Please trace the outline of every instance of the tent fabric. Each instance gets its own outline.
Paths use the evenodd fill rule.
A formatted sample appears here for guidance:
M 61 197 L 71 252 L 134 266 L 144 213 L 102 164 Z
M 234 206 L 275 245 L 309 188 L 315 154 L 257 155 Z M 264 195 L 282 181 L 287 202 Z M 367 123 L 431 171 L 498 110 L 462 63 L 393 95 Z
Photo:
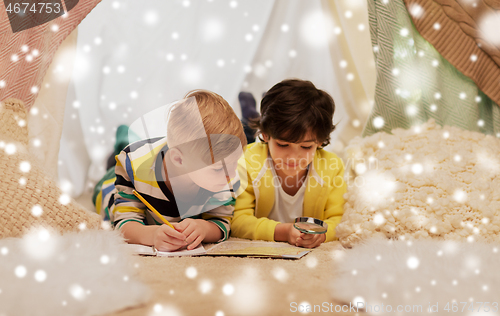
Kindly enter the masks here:
M 94 186 L 106 172 L 105 163 L 113 147 L 116 127 L 122 124 L 131 125 L 144 114 L 181 98 L 190 90 L 203 88 L 216 92 L 227 100 L 237 115 L 241 114 L 237 97 L 240 91 L 252 92 L 259 108 L 261 94 L 285 78 L 298 78 L 312 81 L 316 86 L 332 95 L 336 103 L 335 124 L 340 124 L 332 136 L 332 146 L 350 119 L 344 108 L 346 91 L 338 82 L 346 81 L 344 73 L 340 77 L 333 69 L 333 61 L 328 39 L 335 41 L 336 35 L 329 29 L 321 30 L 329 25 L 326 21 L 330 15 L 325 1 L 280 0 L 276 1 L 263 0 L 242 2 L 234 9 L 224 2 L 196 2 L 187 7 L 180 2 L 169 1 L 161 2 L 148 0 L 140 2 L 121 2 L 118 8 L 102 3 L 79 25 L 76 60 L 86 68 L 77 65 L 70 85 L 66 105 L 67 115 L 77 117 L 63 128 L 63 139 L 61 143 L 59 177 L 73 182 L 74 196 L 82 195 L 85 189 Z M 79 149 L 85 149 L 90 161 L 75 162 L 75 158 L 83 157 Z M 364 42 L 369 46 L 368 31 L 364 30 Z M 310 25 L 314 20 L 322 20 L 315 28 Z M 100 45 L 95 44 L 95 38 L 100 38 Z M 87 172 L 86 180 L 79 171 Z M 74 107 L 75 102 L 81 106 Z
M 375 93 L 375 103 L 363 132 L 363 137 L 382 131 L 389 133 L 395 128 L 407 128 L 424 123 L 433 117 L 440 126 L 446 125 L 459 127 L 463 129 L 500 136 L 500 107 L 478 88 L 474 81 L 459 71 L 440 54 L 429 42 L 425 40 L 412 23 L 410 15 L 403 0 L 394 0 L 389 2 L 368 0 L 370 32 L 377 70 L 377 79 Z

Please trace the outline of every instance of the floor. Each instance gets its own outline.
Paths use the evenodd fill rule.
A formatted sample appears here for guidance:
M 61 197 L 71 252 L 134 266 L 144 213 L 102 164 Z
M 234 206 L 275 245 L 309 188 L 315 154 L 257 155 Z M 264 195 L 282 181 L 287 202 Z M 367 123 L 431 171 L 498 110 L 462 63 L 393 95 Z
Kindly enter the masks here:
M 150 301 L 144 305 L 118 312 L 112 315 L 119 316 L 146 315 L 213 315 L 217 316 L 238 315 L 297 315 L 301 304 L 305 302 L 316 307 L 317 314 L 331 314 L 356 315 L 355 311 L 342 313 L 335 312 L 335 305 L 343 303 L 333 301 L 331 295 L 332 277 L 335 272 L 332 257 L 333 252 L 342 248 L 339 242 L 331 242 L 321 245 L 299 260 L 281 259 L 266 259 L 231 257 L 183 257 L 171 258 L 149 257 L 138 257 L 137 277 L 151 288 L 152 292 Z M 349 303 L 344 307 L 344 311 L 348 310 Z M 341 311 L 342 306 L 338 306 L 336 311 Z
M 116 312 L 114 316 L 156 315 L 160 316 L 203 315 L 225 316 L 232 315 L 298 315 L 309 304 L 313 314 L 328 314 L 357 315 L 354 309 L 349 309 L 349 303 L 335 302 L 330 294 L 333 286 L 332 277 L 335 272 L 335 268 L 332 258 L 333 252 L 342 248 L 339 242 L 332 242 L 321 245 L 299 260 L 283 259 L 269 259 L 230 257 L 185 257 L 169 258 L 137 256 L 137 278 L 150 287 L 151 294 L 149 302 L 141 306 Z M 90 193 L 75 199 L 78 203 L 90 210 L 94 210 Z

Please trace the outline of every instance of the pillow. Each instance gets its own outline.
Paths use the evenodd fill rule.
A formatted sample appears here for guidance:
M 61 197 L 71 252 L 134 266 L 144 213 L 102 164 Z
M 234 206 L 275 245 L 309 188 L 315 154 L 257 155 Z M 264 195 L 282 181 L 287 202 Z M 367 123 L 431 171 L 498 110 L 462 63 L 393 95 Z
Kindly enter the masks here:
M 351 247 L 360 241 L 375 236 L 382 236 L 401 240 L 416 239 L 441 239 L 463 241 L 500 241 L 500 234 L 500 140 L 493 136 L 446 126 L 440 127 L 431 119 L 426 123 L 408 130 L 398 129 L 392 130 L 392 135 L 381 132 L 365 138 L 355 137 L 347 147 L 348 163 L 354 171 L 354 177 L 350 177 L 347 171 L 348 190 L 345 196 L 344 216 L 336 229 L 337 235 L 344 246 Z
M 71 200 L 69 196 L 64 194 L 52 179 L 45 174 L 42 168 L 38 166 L 36 161 L 32 160 L 27 148 L 28 142 L 28 132 L 25 107 L 22 101 L 10 98 L 0 103 L 0 173 L 3 177 L 0 181 L 0 238 L 21 236 L 31 228 L 35 226 L 48 226 L 61 233 L 86 229 L 99 229 L 101 224 L 100 216 L 85 209 Z

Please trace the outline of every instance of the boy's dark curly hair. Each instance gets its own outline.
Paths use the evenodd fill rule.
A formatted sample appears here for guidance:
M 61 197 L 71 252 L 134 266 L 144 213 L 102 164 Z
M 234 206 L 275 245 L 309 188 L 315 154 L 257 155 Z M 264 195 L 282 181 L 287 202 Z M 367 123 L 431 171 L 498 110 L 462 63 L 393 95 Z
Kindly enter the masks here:
M 332 97 L 324 91 L 316 88 L 310 81 L 295 79 L 287 79 L 273 86 L 265 95 L 261 102 L 260 117 L 250 120 L 250 127 L 258 130 L 259 138 L 263 141 L 260 134 L 265 134 L 273 138 L 282 140 L 293 143 L 302 141 L 307 133 L 312 133 L 321 147 L 327 146 L 330 142 L 330 135 L 336 127 L 333 123 L 333 115 L 335 111 L 335 104 Z

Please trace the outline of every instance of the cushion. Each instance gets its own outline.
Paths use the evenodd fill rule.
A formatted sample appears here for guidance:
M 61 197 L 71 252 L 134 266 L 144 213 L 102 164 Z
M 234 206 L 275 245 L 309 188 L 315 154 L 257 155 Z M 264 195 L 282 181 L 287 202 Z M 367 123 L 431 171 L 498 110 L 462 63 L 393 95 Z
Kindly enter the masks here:
M 0 238 L 21 236 L 33 226 L 47 226 L 60 233 L 85 229 L 99 229 L 101 224 L 100 216 L 83 208 L 62 192 L 52 178 L 48 177 L 43 170 L 31 156 L 28 151 L 28 132 L 25 106 L 22 101 L 10 98 L 0 104 L 0 173 L 2 177 L 0 181 Z
M 447 126 L 441 127 L 432 118 L 426 123 L 408 130 L 394 129 L 391 134 L 381 132 L 365 138 L 358 137 L 352 140 L 346 150 L 348 154 L 348 163 L 354 171 L 353 178 L 346 173 L 348 188 L 342 221 L 336 228 L 337 235 L 344 246 L 351 247 L 362 240 L 375 236 L 406 240 L 411 239 L 439 239 L 463 241 L 500 241 L 500 234 L 500 141 L 497 137 Z

